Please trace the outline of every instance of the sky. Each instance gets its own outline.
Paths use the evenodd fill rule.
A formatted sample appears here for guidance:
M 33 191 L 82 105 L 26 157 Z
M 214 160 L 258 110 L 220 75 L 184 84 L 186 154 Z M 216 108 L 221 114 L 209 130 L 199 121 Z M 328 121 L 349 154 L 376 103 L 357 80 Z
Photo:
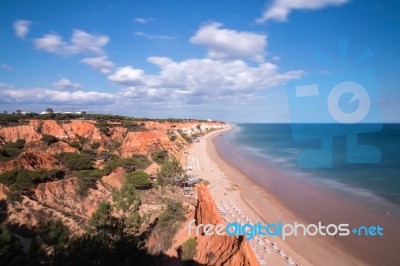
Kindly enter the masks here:
M 118 114 L 138 117 L 161 118 L 173 117 L 207 119 L 241 122 L 293 122 L 293 103 L 289 84 L 300 84 L 304 81 L 322 84 L 326 78 L 339 80 L 341 73 L 347 73 L 347 79 L 364 78 L 351 73 L 372 73 L 377 82 L 363 85 L 370 94 L 371 105 L 379 108 L 379 122 L 400 122 L 399 62 L 400 58 L 400 2 L 389 0 L 233 0 L 152 0 L 112 1 L 0 0 L 0 110 L 12 112 L 18 109 L 39 113 L 49 107 L 57 111 L 81 111 Z M 328 108 L 326 99 L 315 100 L 319 105 L 300 108 L 306 113 L 321 113 Z M 361 64 L 355 64 L 362 54 L 367 55 Z M 366 109 L 362 99 L 355 103 Z

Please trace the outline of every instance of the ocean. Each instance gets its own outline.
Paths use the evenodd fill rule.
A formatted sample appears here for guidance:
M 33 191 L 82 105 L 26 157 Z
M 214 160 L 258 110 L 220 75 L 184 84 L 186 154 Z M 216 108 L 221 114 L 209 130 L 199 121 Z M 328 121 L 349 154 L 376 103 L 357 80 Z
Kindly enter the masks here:
M 371 145 L 377 148 L 381 154 L 381 160 L 377 163 L 347 163 L 347 139 L 346 135 L 333 137 L 332 144 L 333 148 L 332 168 L 303 168 L 298 165 L 299 155 L 304 151 L 316 149 L 322 145 L 319 138 L 307 140 L 307 136 L 299 136 L 299 131 L 306 135 L 310 132 L 317 132 L 316 137 L 320 133 L 332 132 L 332 135 L 340 135 L 343 130 L 342 125 L 328 124 L 297 124 L 294 129 L 291 124 L 234 124 L 233 130 L 223 136 L 223 140 L 234 148 L 236 152 L 260 165 L 270 168 L 300 180 L 306 180 L 363 204 L 376 209 L 381 213 L 387 213 L 391 215 L 400 217 L 400 124 L 383 124 L 380 130 L 378 125 L 359 124 L 352 127 L 353 132 L 368 132 L 370 128 L 377 131 L 357 134 L 359 144 Z M 294 136 L 301 141 L 294 140 L 292 133 L 298 134 Z M 343 132 L 349 132 L 346 128 Z

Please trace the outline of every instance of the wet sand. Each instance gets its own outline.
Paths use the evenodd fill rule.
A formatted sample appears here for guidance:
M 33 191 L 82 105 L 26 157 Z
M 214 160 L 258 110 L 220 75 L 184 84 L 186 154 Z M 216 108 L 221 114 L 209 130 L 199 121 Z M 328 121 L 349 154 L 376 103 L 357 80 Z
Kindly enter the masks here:
M 249 167 L 254 170 L 261 171 L 261 169 L 255 168 L 244 158 L 238 157 L 238 154 L 230 154 L 230 159 L 234 161 L 235 167 L 222 158 L 219 152 L 227 152 L 217 150 L 213 142 L 214 139 L 218 139 L 222 131 L 218 131 L 210 134 L 200 143 L 194 143 L 189 150 L 190 155 L 195 157 L 198 162 L 193 173 L 210 182 L 209 189 L 218 204 L 221 200 L 234 202 L 244 214 L 254 222 L 260 221 L 265 224 L 281 222 L 286 223 L 300 222 L 307 223 L 291 210 L 276 196 L 269 192 L 270 188 L 266 189 L 258 184 L 238 169 L 238 165 Z M 268 237 L 271 241 L 276 243 L 279 247 L 299 265 L 363 265 L 367 264 L 346 252 L 336 243 L 338 238 L 328 237 L 311 237 L 297 236 L 291 237 L 284 241 L 278 237 Z M 266 255 L 267 264 L 272 265 L 288 265 L 282 257 L 275 253 Z M 274 171 L 262 172 L 262 176 L 275 176 Z M 304 209 L 310 209 L 298 199 L 299 205 L 303 205 Z M 268 181 L 270 186 L 275 189 L 273 180 Z M 308 190 L 307 186 L 301 189 Z M 220 149 L 220 144 L 216 144 Z
M 397 249 L 400 245 L 399 221 L 393 219 L 385 214 L 375 212 L 367 207 L 348 200 L 332 192 L 307 182 L 297 180 L 264 166 L 260 166 L 260 162 L 250 160 L 239 153 L 224 143 L 220 134 L 225 134 L 220 131 L 209 134 L 203 142 L 194 144 L 189 151 L 198 158 L 200 169 L 192 171 L 210 182 L 210 189 L 217 202 L 233 196 L 233 201 L 240 202 L 241 207 L 245 209 L 253 221 L 261 221 L 265 223 L 275 223 L 279 222 L 288 223 L 301 222 L 305 224 L 322 222 L 323 223 L 348 223 L 352 228 L 359 225 L 380 225 L 384 227 L 384 237 L 361 237 L 352 235 L 344 237 L 306 237 L 302 236 L 290 237 L 283 241 L 277 237 L 272 237 L 272 241 L 276 241 L 278 245 L 299 264 L 326 265 L 398 265 L 400 260 L 400 253 Z
M 306 237 L 300 236 L 288 238 L 282 245 L 289 245 L 305 261 L 315 265 L 397 265 L 400 260 L 400 255 L 398 251 L 400 236 L 397 226 L 400 222 L 384 214 L 375 212 L 363 206 L 351 202 L 328 190 L 303 180 L 297 180 L 265 166 L 261 167 L 262 162 L 256 162 L 242 156 L 223 141 L 220 136 L 221 132 L 215 132 L 207 137 L 204 143 L 208 156 L 232 183 L 240 189 L 241 200 L 265 223 L 275 223 L 279 221 L 286 223 L 301 222 L 307 224 L 320 221 L 324 223 L 349 223 L 351 228 L 361 225 L 380 225 L 384 227 L 384 237 L 360 237 L 352 235 L 345 237 Z

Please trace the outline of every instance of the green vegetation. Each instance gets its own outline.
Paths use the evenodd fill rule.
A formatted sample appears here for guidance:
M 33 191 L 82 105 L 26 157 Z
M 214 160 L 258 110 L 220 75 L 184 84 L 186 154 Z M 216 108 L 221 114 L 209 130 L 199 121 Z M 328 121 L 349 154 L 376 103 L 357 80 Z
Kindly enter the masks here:
M 122 125 L 124 127 L 128 129 L 128 131 L 133 132 L 144 131 L 148 131 L 148 130 L 143 122 L 141 123 L 136 122 L 127 120 L 125 120 Z
M 151 163 L 145 155 L 135 155 L 131 158 L 116 158 L 109 161 L 108 161 L 104 167 L 105 173 L 109 174 L 113 171 L 118 167 L 122 167 L 128 172 L 132 172 L 136 170 L 143 170 L 147 168 Z
M 92 215 L 87 224 L 86 229 L 89 234 L 93 235 L 97 235 L 101 237 L 105 241 L 115 238 L 117 234 L 118 220 L 112 215 L 113 209 L 110 203 L 102 201 L 104 202 L 100 202 L 96 210 Z
M 157 257 L 149 256 L 139 238 L 130 232 L 128 220 L 129 216 L 123 211 L 131 212 L 137 209 L 138 202 L 136 196 L 130 196 L 132 191 L 125 190 L 121 194 L 121 196 L 114 194 L 116 202 L 122 202 L 127 203 L 120 206 L 116 206 L 116 210 L 121 210 L 125 213 L 120 217 L 113 216 L 113 207 L 110 203 L 102 202 L 98 205 L 97 209 L 89 220 L 86 227 L 87 233 L 82 236 L 77 237 L 70 242 L 64 254 L 65 258 L 64 261 L 68 261 L 68 265 L 160 265 L 162 261 L 156 262 Z
M 80 154 L 71 152 L 63 152 L 58 155 L 59 158 L 62 163 L 70 170 L 88 170 L 93 169 L 93 167 L 92 163 L 89 158 Z
M 97 155 L 97 159 L 99 160 L 110 161 L 115 159 L 120 158 L 120 157 L 116 155 L 109 152 L 109 151 L 104 150 L 102 151 Z
M 80 154 L 88 158 L 89 160 L 94 161 L 97 159 L 97 153 L 94 151 L 90 149 L 84 149 L 80 152 L 82 153 Z
M 22 252 L 22 248 L 19 241 L 8 229 L 5 225 L 1 224 L 0 225 L 0 265 L 18 265 L 18 262 L 16 262 L 18 256 L 20 256 Z
M 184 172 L 182 167 L 179 161 L 174 157 L 172 157 L 164 162 L 158 172 L 158 181 L 160 185 L 164 185 L 169 184 L 175 185 L 176 179 L 177 178 L 181 176 Z
M 107 121 L 105 120 L 97 120 L 96 122 L 96 126 L 100 131 L 103 134 L 107 136 L 110 136 L 111 134 L 109 130 Z
M 68 143 L 69 146 L 75 148 L 80 151 L 82 150 L 82 147 L 79 142 L 75 141 Z
M 139 195 L 136 191 L 134 185 L 127 181 L 126 180 L 121 188 L 113 193 L 113 201 L 115 206 L 117 210 L 122 211 L 122 215 L 120 216 L 121 224 L 125 227 L 121 229 L 128 231 L 127 232 L 131 231 L 136 234 L 141 226 L 142 218 L 139 213 L 139 209 L 141 204 L 141 200 Z
M 90 147 L 94 150 L 98 149 L 101 145 L 101 143 L 99 142 L 94 142 L 90 144 Z
M 47 257 L 47 252 L 44 250 L 42 248 L 37 238 L 33 238 L 29 248 L 29 261 L 30 265 L 41 265 L 50 264 L 50 258 Z
M 60 179 L 64 177 L 64 172 L 60 170 L 55 169 L 48 171 L 43 170 L 37 171 L 28 170 L 24 169 L 14 169 L 0 174 L 0 182 L 8 186 L 9 190 L 7 195 L 10 201 L 15 201 L 20 199 L 20 195 L 28 191 L 37 184 L 45 182 L 52 180 Z
M 195 238 L 188 238 L 182 245 L 182 255 L 181 257 L 182 261 L 191 261 L 196 255 L 197 242 Z
M 145 187 L 147 188 L 151 187 L 151 180 L 149 175 L 143 171 L 134 171 L 136 172 L 129 173 L 125 182 L 135 188 L 141 188 Z
M 54 137 L 56 136 L 50 135 L 46 135 L 46 134 L 42 136 L 41 141 L 43 141 L 49 146 L 54 143 L 58 142 L 59 141 L 58 138 Z
M 164 250 L 167 250 L 171 246 L 173 238 L 179 228 L 180 222 L 184 220 L 184 212 L 183 207 L 181 202 L 172 200 L 167 198 L 166 203 L 166 207 L 163 212 L 159 215 L 158 220 L 156 227 L 156 234 L 158 234 L 158 240 L 162 245 Z
M 104 114 L 88 114 L 84 112 L 80 114 L 76 114 L 72 113 L 66 114 L 54 114 L 54 119 L 60 121 L 67 121 L 74 119 L 96 120 L 125 123 L 130 122 L 143 123 L 143 121 L 151 121 L 166 122 L 175 123 L 192 122 L 195 120 L 188 119 L 173 118 L 163 119 L 155 119 L 132 117 L 122 116 L 118 115 Z M 48 114 L 27 113 L 25 114 L 16 112 L 12 113 L 0 113 L 0 126 L 9 126 L 18 125 L 22 124 L 31 119 L 46 120 L 51 119 Z M 207 122 L 204 120 L 196 120 L 198 122 Z M 40 133 L 42 131 L 37 129 L 36 131 Z
M 143 171 L 154 161 L 162 166 L 158 172 L 160 184 L 174 184 L 181 178 L 183 170 L 178 160 L 169 154 L 167 150 L 161 149 L 150 156 L 138 154 L 128 158 L 121 158 L 116 154 L 121 144 L 120 140 L 106 138 L 93 143 L 87 138 L 79 135 L 77 139 L 65 141 L 70 146 L 76 148 L 79 152 L 63 152 L 57 155 L 58 165 L 62 165 L 64 170 L 36 171 L 17 169 L 0 174 L 0 182 L 8 186 L 7 198 L 4 202 L 13 202 L 24 196 L 32 197 L 33 190 L 38 183 L 64 178 L 66 170 L 68 177 L 76 177 L 76 195 L 86 196 L 91 188 L 95 188 L 97 181 L 118 167 L 122 167 L 128 172 L 126 180 L 122 187 L 112 192 L 112 201 L 100 203 L 92 216 L 85 225 L 86 233 L 82 235 L 73 235 L 61 220 L 50 220 L 60 216 L 53 211 L 30 212 L 28 218 L 34 218 L 44 223 L 27 233 L 32 234 L 33 239 L 28 254 L 24 254 L 18 241 L 5 226 L 0 225 L 0 265 L 125 265 L 159 265 L 166 262 L 161 252 L 171 247 L 172 240 L 185 216 L 185 209 L 181 202 L 165 198 L 158 194 L 158 190 L 144 191 L 139 190 L 153 186 L 148 174 Z M 67 123 L 72 119 L 86 119 L 95 121 L 102 135 L 110 136 L 116 126 L 123 126 L 129 131 L 147 131 L 145 123 L 146 119 L 97 114 L 57 114 L 53 112 L 44 115 L 34 114 L 23 115 L 20 111 L 12 114 L 0 114 L 0 126 L 6 126 L 26 124 L 29 119 L 46 120 L 53 117 L 59 124 Z M 25 140 L 17 140 L 16 142 L 5 143 L 0 150 L 0 160 L 11 160 L 23 152 Z M 196 239 L 189 239 L 182 245 L 182 261 L 190 261 L 196 255 Z M 165 205 L 161 210 L 151 210 L 145 213 L 145 208 L 141 209 L 142 199 L 147 204 L 159 203 L 161 199 Z M 160 255 L 149 255 L 144 243 L 151 233 L 158 240 L 151 253 Z M 42 142 L 51 145 L 59 140 L 54 136 L 45 134 L 42 138 Z M 34 123 L 38 133 L 49 132 L 42 120 Z M 181 137 L 172 128 L 167 135 L 172 142 Z M 165 193 L 166 197 L 173 197 L 177 195 L 173 187 L 162 188 L 161 193 L 171 189 L 171 193 Z M 81 220 L 73 213 L 62 213 L 66 217 L 71 218 L 81 224 Z M 177 123 L 189 121 L 171 118 L 157 121 Z M 25 201 L 23 205 L 14 204 L 16 212 L 21 207 L 31 208 L 31 203 Z M 103 169 L 97 169 L 94 165 L 103 161 Z M 36 143 L 30 143 L 29 152 L 34 148 Z M 100 147 L 108 149 L 104 151 L 99 151 Z M 37 147 L 43 150 L 43 143 Z
M 38 124 L 37 128 L 36 129 L 37 134 L 38 133 L 42 133 L 43 127 L 43 123 L 41 120 Z
M 122 142 L 116 140 L 112 140 L 107 146 L 107 147 L 111 152 L 116 150 L 121 147 L 122 143 Z
M 169 157 L 168 155 L 168 151 L 164 149 L 162 150 L 157 151 L 153 154 L 152 159 L 159 164 L 163 164 Z
M 193 142 L 192 138 L 185 133 L 181 130 L 179 128 L 178 132 L 183 138 L 187 143 L 191 143 Z
M 25 140 L 21 139 L 19 139 L 15 142 L 7 142 L 0 150 L 0 161 L 9 161 L 15 158 L 20 154 L 21 154 L 25 144 Z
M 81 196 L 86 196 L 89 188 L 95 188 L 96 182 L 97 180 L 101 179 L 101 177 L 105 175 L 104 171 L 100 169 L 95 169 L 91 170 L 81 170 L 77 172 L 78 184 L 77 193 Z
M 87 144 L 89 141 L 89 139 L 85 137 L 81 136 L 78 136 L 79 142 L 83 145 Z
M 57 251 L 56 250 L 61 248 L 67 244 L 69 237 L 69 233 L 68 228 L 64 225 L 62 221 L 58 219 L 58 220 L 54 221 L 50 221 L 46 223 L 42 226 L 42 231 L 41 235 L 44 241 L 49 245 L 53 246 L 55 252 Z

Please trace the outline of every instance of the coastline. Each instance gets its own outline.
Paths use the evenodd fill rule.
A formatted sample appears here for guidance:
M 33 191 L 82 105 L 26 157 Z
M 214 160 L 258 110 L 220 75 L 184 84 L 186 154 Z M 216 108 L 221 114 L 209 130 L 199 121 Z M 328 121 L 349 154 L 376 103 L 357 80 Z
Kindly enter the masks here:
M 369 236 L 356 236 L 351 233 L 349 236 L 336 238 L 319 236 L 315 237 L 303 237 L 299 236 L 289 238 L 285 241 L 311 262 L 318 265 L 322 264 L 327 265 L 328 261 L 343 257 L 346 265 L 396 265 L 400 259 L 400 255 L 397 248 L 400 244 L 400 230 L 398 229 L 399 219 L 378 211 L 362 202 L 352 200 L 327 188 L 318 185 L 308 180 L 300 179 L 290 175 L 284 174 L 278 169 L 268 166 L 258 158 L 244 156 L 239 152 L 227 141 L 223 141 L 225 137 L 217 138 L 213 136 L 208 143 L 208 147 L 213 147 L 215 155 L 213 160 L 219 160 L 220 165 L 224 163 L 229 167 L 236 168 L 236 172 L 228 176 L 241 187 L 243 197 L 258 213 L 264 222 L 275 223 L 279 221 L 286 223 L 300 222 L 306 224 L 316 223 L 320 221 L 324 224 L 349 224 L 351 228 L 362 226 L 381 225 L 384 229 L 384 236 L 373 237 Z M 316 253 L 324 254 L 322 262 L 318 258 L 322 256 L 315 256 Z M 310 251 L 307 247 L 312 245 L 316 246 Z M 277 210 L 270 206 L 280 206 Z M 247 180 L 251 182 L 242 181 Z
M 280 200 L 243 173 L 236 167 L 225 160 L 218 151 L 214 141 L 216 137 L 230 130 L 231 126 L 225 129 L 213 132 L 207 135 L 201 143 L 196 143 L 189 149 L 189 153 L 197 158 L 200 166 L 199 169 L 193 170 L 193 173 L 210 182 L 209 189 L 213 196 L 216 203 L 222 202 L 222 200 L 234 202 L 245 215 L 253 221 L 261 221 L 265 224 L 270 223 L 275 223 L 279 221 L 286 222 L 303 222 L 299 217 L 293 214 Z M 289 238 L 284 241 L 280 238 L 276 237 L 270 237 L 271 241 L 276 243 L 279 247 L 299 265 L 366 265 L 360 260 L 350 255 L 332 243 L 331 239 L 320 237 L 310 237 L 299 236 Z M 287 265 L 284 259 L 275 253 L 267 254 L 267 263 L 273 265 Z M 239 157 L 237 162 L 242 162 Z

